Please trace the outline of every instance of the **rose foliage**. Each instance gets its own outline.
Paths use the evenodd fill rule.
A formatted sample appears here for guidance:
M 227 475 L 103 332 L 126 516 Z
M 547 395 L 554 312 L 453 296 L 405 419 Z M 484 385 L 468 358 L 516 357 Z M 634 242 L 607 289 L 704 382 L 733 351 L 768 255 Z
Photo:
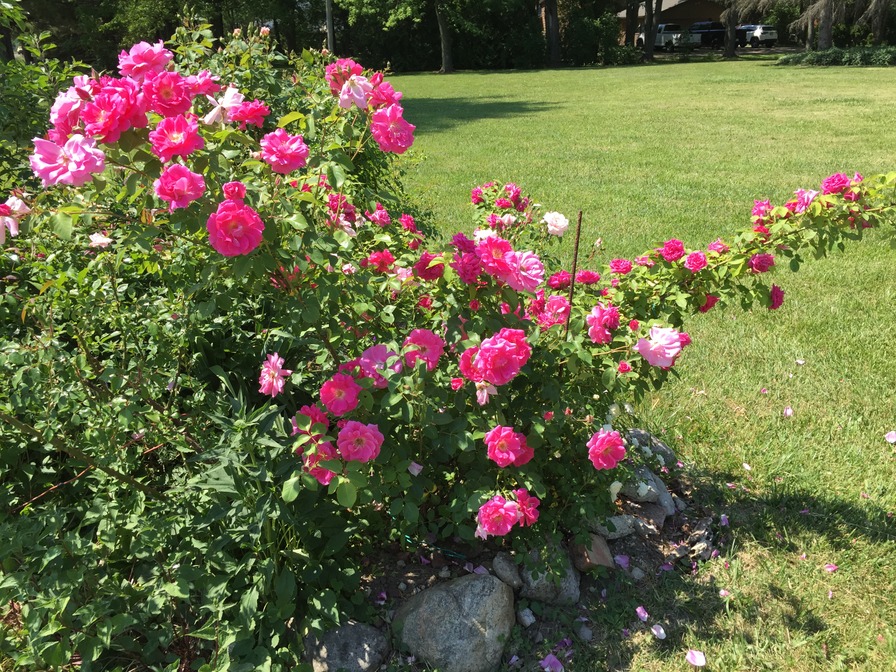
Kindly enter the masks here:
M 893 220 L 896 176 L 838 176 L 780 206 L 757 201 L 749 231 L 698 250 L 671 239 L 637 257 L 572 270 L 552 254 L 571 227 L 562 213 L 542 212 L 515 183 L 491 182 L 472 190 L 477 227 L 444 242 L 428 235 L 406 204 L 393 157 L 411 147 L 414 129 L 404 118 L 401 97 L 381 74 L 310 52 L 289 59 L 272 50 L 265 36 L 236 37 L 215 52 L 207 28 L 181 29 L 169 45 L 143 43 L 121 54 L 119 73 L 79 77 L 55 99 L 48 134 L 35 139 L 29 162 L 44 188 L 10 194 L 0 218 L 3 235 L 0 369 L 8 383 L 0 394 L 0 564 L 0 603 L 13 606 L 0 650 L 23 667 L 56 667 L 80 656 L 81 668 L 295 669 L 306 631 L 326 628 L 348 614 L 364 618 L 373 607 L 361 589 L 365 558 L 384 540 L 429 544 L 502 536 L 508 544 L 539 544 L 549 535 L 578 533 L 573 523 L 614 513 L 610 492 L 641 463 L 675 468 L 626 444 L 624 415 L 614 410 L 660 386 L 688 354 L 684 319 L 727 305 L 777 309 L 786 299 L 771 277 L 862 236 L 866 228 Z

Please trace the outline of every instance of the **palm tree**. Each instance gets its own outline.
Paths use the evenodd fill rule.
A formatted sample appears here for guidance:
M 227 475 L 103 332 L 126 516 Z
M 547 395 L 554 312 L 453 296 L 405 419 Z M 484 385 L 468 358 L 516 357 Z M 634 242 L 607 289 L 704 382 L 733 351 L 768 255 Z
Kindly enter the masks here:
M 880 45 L 883 41 L 886 30 L 886 22 L 891 4 L 891 0 L 856 0 L 853 9 L 857 25 L 870 25 L 873 37 L 873 44 Z

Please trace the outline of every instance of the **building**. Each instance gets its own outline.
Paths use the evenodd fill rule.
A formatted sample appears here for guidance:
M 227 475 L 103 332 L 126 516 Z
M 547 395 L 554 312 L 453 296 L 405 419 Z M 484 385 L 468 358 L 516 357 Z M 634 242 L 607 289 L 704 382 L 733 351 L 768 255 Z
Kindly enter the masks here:
M 656 19 L 656 23 L 676 23 L 686 27 L 698 21 L 719 21 L 724 7 L 721 3 L 710 0 L 663 0 L 661 15 Z M 638 25 L 642 25 L 645 14 L 645 9 L 643 1 L 639 6 L 638 19 Z M 622 11 L 617 14 L 621 28 L 624 34 L 626 11 Z

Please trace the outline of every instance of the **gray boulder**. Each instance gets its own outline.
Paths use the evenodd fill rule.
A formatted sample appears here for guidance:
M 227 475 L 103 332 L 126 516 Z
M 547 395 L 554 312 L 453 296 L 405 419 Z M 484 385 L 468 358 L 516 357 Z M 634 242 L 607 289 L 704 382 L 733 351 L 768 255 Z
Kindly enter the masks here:
M 655 436 L 644 430 L 640 429 L 632 429 L 627 432 L 626 437 L 629 443 L 634 443 L 638 445 L 642 451 L 648 451 L 651 455 L 661 458 L 661 466 L 674 466 L 677 461 L 675 454 L 667 445 Z
M 492 562 L 492 568 L 496 576 L 515 590 L 517 590 L 522 587 L 522 580 L 520 576 L 519 569 L 513 558 L 507 552 L 498 552 Z
M 631 501 L 642 503 L 654 503 L 658 501 L 660 497 L 660 492 L 655 483 L 655 475 L 647 468 L 642 466 L 637 468 L 634 479 L 630 482 L 626 483 L 621 490 L 621 494 Z
M 506 640 L 514 625 L 515 617 L 513 589 L 495 576 L 471 574 L 427 589 L 405 601 L 398 610 L 393 621 L 393 632 L 403 648 L 432 667 L 444 672 L 490 672 L 500 665 Z
M 595 520 L 589 521 L 588 526 L 591 531 L 602 536 L 606 539 L 613 540 L 629 536 L 635 532 L 638 520 L 635 516 L 628 514 L 620 514 L 606 518 L 604 525 Z
M 366 624 L 355 622 L 349 622 L 325 633 L 320 640 L 310 636 L 306 642 L 306 651 L 314 672 L 373 672 L 378 669 L 388 654 L 389 646 L 386 636 L 376 628 Z
M 559 548 L 554 550 L 556 560 L 552 560 L 551 568 L 564 572 L 561 577 L 548 572 L 541 573 L 537 577 L 527 568 L 522 568 L 521 575 L 523 586 L 521 592 L 522 597 L 550 604 L 565 605 L 572 605 L 578 602 L 580 595 L 580 576 L 578 571 L 573 567 L 568 554 Z M 537 560 L 539 555 L 533 550 L 533 557 Z
M 678 511 L 674 500 L 664 483 L 658 475 L 652 473 L 653 483 L 658 493 L 658 497 L 656 502 L 664 511 L 667 516 L 673 515 Z

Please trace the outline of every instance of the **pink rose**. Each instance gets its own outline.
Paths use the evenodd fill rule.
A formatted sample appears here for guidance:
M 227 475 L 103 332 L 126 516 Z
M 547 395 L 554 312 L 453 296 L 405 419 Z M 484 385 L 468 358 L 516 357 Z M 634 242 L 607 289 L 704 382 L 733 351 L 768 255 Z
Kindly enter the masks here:
M 321 386 L 320 393 L 321 401 L 330 413 L 340 416 L 350 412 L 357 407 L 359 395 L 363 388 L 359 385 L 352 376 L 344 373 L 336 373 Z
M 531 526 L 538 520 L 539 514 L 537 508 L 540 503 L 539 499 L 529 494 L 528 490 L 524 488 L 513 490 L 519 509 L 520 516 L 518 521 L 521 527 Z
M 192 104 L 193 92 L 189 84 L 183 76 L 176 72 L 164 71 L 143 84 L 143 91 L 148 100 L 149 106 L 152 110 L 165 117 L 171 117 L 183 114 L 189 110 Z
M 613 469 L 619 462 L 625 458 L 626 452 L 621 436 L 618 432 L 601 429 L 593 435 L 587 443 L 589 458 L 596 470 Z
M 748 262 L 748 265 L 752 272 L 757 273 L 763 273 L 769 271 L 775 264 L 773 255 L 765 253 L 757 253 L 752 256 Z
M 371 107 L 377 108 L 386 107 L 390 105 L 399 103 L 403 94 L 394 90 L 393 86 L 388 82 L 382 81 L 380 73 L 376 73 L 370 80 L 375 87 L 370 95 L 368 102 Z
M 796 213 L 801 213 L 805 211 L 818 195 L 819 191 L 799 189 L 794 192 L 797 197 L 793 211 Z
M 525 435 L 515 432 L 512 427 L 498 426 L 486 433 L 484 438 L 487 448 L 487 457 L 503 468 L 511 465 L 522 466 L 530 461 L 535 453 L 527 444 Z
M 100 81 L 100 87 L 91 100 L 84 102 L 79 114 L 86 134 L 108 144 L 118 142 L 122 133 L 133 127 L 140 128 L 147 126 L 146 114 L 148 101 L 137 82 L 129 79 L 119 79 L 103 76 Z
M 670 239 L 664 243 L 664 245 L 660 252 L 664 259 L 668 262 L 673 262 L 684 256 L 685 252 L 682 241 L 675 239 Z
M 35 152 L 29 158 L 33 172 L 41 179 L 44 187 L 59 184 L 65 184 L 73 186 L 81 186 L 91 180 L 93 174 L 102 172 L 105 168 L 105 154 L 96 148 L 96 140 L 76 134 L 70 138 L 61 146 L 40 138 L 34 138 Z
M 611 272 L 623 275 L 628 274 L 632 269 L 632 262 L 626 259 L 612 259 L 609 265 Z
M 328 485 L 336 474 L 332 471 L 320 466 L 319 463 L 324 461 L 329 462 L 337 460 L 339 457 L 335 447 L 329 442 L 318 443 L 303 456 L 303 470 L 311 475 L 323 485 Z
M 476 284 L 482 269 L 479 257 L 475 252 L 466 252 L 462 253 L 455 253 L 454 260 L 448 265 L 456 271 L 460 280 L 464 283 L 470 285 Z
M 684 263 L 685 268 L 693 273 L 697 273 L 698 272 L 707 266 L 707 260 L 705 254 L 699 250 L 688 255 Z
M 305 143 L 301 135 L 291 135 L 282 128 L 278 128 L 274 132 L 266 134 L 260 141 L 262 159 L 269 164 L 274 172 L 282 174 L 287 174 L 306 165 L 309 153 L 309 149 Z
M 337 439 L 338 449 L 345 460 L 365 463 L 374 460 L 379 455 L 381 447 L 384 441 L 384 437 L 375 424 L 364 424 L 350 419 L 340 430 Z
M 119 71 L 122 76 L 132 78 L 141 83 L 146 79 L 150 79 L 160 72 L 164 71 L 168 64 L 173 58 L 173 54 L 165 48 L 161 40 L 152 46 L 144 41 L 135 44 L 128 52 L 122 51 L 119 55 Z
M 612 339 L 612 331 L 618 328 L 620 320 L 619 312 L 617 307 L 610 304 L 605 305 L 601 303 L 597 303 L 593 308 L 591 312 L 586 318 L 586 322 L 589 326 L 588 334 L 592 341 L 597 344 L 608 344 Z
M 649 339 L 641 338 L 634 348 L 650 365 L 665 368 L 669 368 L 674 365 L 676 359 L 680 354 L 682 349 L 679 332 L 672 328 L 665 328 L 654 326 L 649 330 Z
M 413 368 L 418 360 L 424 361 L 428 371 L 432 371 L 437 367 L 439 359 L 444 353 L 446 342 L 433 332 L 427 329 L 414 329 L 403 343 L 403 348 L 411 348 L 404 353 L 405 362 L 408 367 Z
M 442 277 L 445 269 L 444 260 L 441 255 L 424 251 L 417 262 L 413 266 L 414 275 L 420 279 L 426 281 L 436 280 Z M 431 263 L 437 261 L 440 263 Z
M 248 254 L 257 248 L 261 242 L 264 229 L 264 225 L 258 213 L 241 201 L 235 200 L 226 200 L 220 203 L 216 211 L 209 216 L 207 223 L 210 243 L 214 249 L 224 256 L 235 256 Z
M 635 264 L 646 267 L 651 268 L 656 264 L 649 255 L 643 255 L 635 258 Z
M 533 293 L 543 280 L 544 267 L 538 256 L 529 250 L 522 252 L 513 252 L 507 257 L 512 269 L 509 274 L 500 278 L 514 290 Z
M 414 142 L 413 133 L 415 127 L 403 119 L 403 108 L 398 104 L 394 104 L 378 109 L 371 115 L 370 132 L 382 151 L 400 154 L 404 153 Z
M 705 300 L 704 304 L 699 308 L 700 313 L 705 313 L 709 311 L 718 301 L 719 297 L 712 295 L 707 294 Z
M 623 374 L 631 372 L 632 368 L 630 364 L 626 361 L 620 361 L 617 368 L 618 373 Z
M 471 365 L 473 375 L 481 375 L 480 380 L 486 380 L 496 386 L 504 385 L 514 378 L 528 361 L 531 354 L 531 347 L 526 340 L 523 330 L 503 328 L 498 333 L 482 342 Z M 471 380 L 475 380 L 472 376 L 468 375 Z
M 212 75 L 208 70 L 203 70 L 197 75 L 191 75 L 185 78 L 193 96 L 201 95 L 208 96 L 211 94 L 220 92 L 222 87 L 216 83 L 219 77 Z
M 373 86 L 367 78 L 361 75 L 355 75 L 353 74 L 344 82 L 340 90 L 339 97 L 339 106 L 345 109 L 351 108 L 352 104 L 365 111 L 368 106 L 368 97 L 372 94 Z
M 486 238 L 476 246 L 476 251 L 483 269 L 489 274 L 498 278 L 508 277 L 513 271 L 513 250 L 509 242 L 497 236 L 493 235 Z
M 503 536 L 507 534 L 518 520 L 520 515 L 518 503 L 512 501 L 508 501 L 500 495 L 496 495 L 480 507 L 477 517 L 478 526 L 477 527 L 476 536 L 483 539 L 491 535 L 498 536 Z
M 722 254 L 728 252 L 730 248 L 719 238 L 708 246 L 708 250 L 713 253 L 718 254 Z
M 568 271 L 562 270 L 550 276 L 547 283 L 550 288 L 555 289 L 564 289 L 570 286 L 572 279 L 571 275 Z
M 548 329 L 556 325 L 565 324 L 570 314 L 570 304 L 568 300 L 565 296 L 551 295 L 545 303 L 544 309 L 537 315 L 537 322 L 542 329 Z
M 600 279 L 600 274 L 594 271 L 588 270 L 581 270 L 576 273 L 575 281 L 580 284 L 589 285 L 596 284 Z
M 836 173 L 823 180 L 821 187 L 824 195 L 841 193 L 852 186 L 852 181 L 846 174 L 840 173 Z
M 770 301 L 769 310 L 777 310 L 784 302 L 784 291 L 778 286 L 773 284 L 770 289 L 769 297 Z
M 264 120 L 270 113 L 270 108 L 260 101 L 256 99 L 250 102 L 242 102 L 230 108 L 227 112 L 227 120 L 230 122 L 239 122 L 239 129 L 244 130 L 247 124 L 256 125 L 259 129 L 263 126 Z
M 359 76 L 363 73 L 363 69 L 361 65 L 350 59 L 339 59 L 335 63 L 327 65 L 325 71 L 325 78 L 330 87 L 332 95 L 338 96 L 344 83 L 352 76 Z
M 154 189 L 157 196 L 161 199 L 169 203 L 169 212 L 179 208 L 186 208 L 192 202 L 198 199 L 204 194 L 206 186 L 202 175 L 192 172 L 182 164 L 173 164 L 166 168 L 154 184 Z
M 246 186 L 241 182 L 237 181 L 233 181 L 224 184 L 221 188 L 226 199 L 240 201 L 244 199 L 246 195 Z
M 754 200 L 754 205 L 751 212 L 752 216 L 762 218 L 766 216 L 773 208 L 773 207 L 768 199 L 764 200 L 765 201 Z
M 359 366 L 364 375 L 372 379 L 375 388 L 382 389 L 388 386 L 387 381 L 381 372 L 389 369 L 397 373 L 401 372 L 402 368 L 401 362 L 399 356 L 384 345 L 381 344 L 372 346 L 363 351 L 358 361 Z
M 196 150 L 204 147 L 205 142 L 198 132 L 198 123 L 195 118 L 189 120 L 183 115 L 164 118 L 149 135 L 153 151 L 163 163 L 167 163 L 175 156 L 187 156 Z
M 292 374 L 291 370 L 282 369 L 285 360 L 276 353 L 268 355 L 267 360 L 263 363 L 259 379 L 259 390 L 262 394 L 269 395 L 273 398 L 283 391 L 286 378 Z

